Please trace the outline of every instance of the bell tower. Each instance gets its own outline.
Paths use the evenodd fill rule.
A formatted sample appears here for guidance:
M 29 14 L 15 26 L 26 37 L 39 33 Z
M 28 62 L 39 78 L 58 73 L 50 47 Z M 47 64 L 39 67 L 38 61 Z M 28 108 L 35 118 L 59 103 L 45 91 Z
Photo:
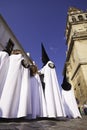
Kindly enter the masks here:
M 69 81 L 72 85 L 74 89 L 76 99 L 78 99 L 80 105 L 85 104 L 83 103 L 87 101 L 87 12 L 85 12 L 76 8 L 72 7 L 70 7 L 68 11 L 67 18 L 65 34 L 66 38 L 67 49 L 66 56 L 66 60 L 64 70 L 64 72 L 66 72 L 67 77 Z

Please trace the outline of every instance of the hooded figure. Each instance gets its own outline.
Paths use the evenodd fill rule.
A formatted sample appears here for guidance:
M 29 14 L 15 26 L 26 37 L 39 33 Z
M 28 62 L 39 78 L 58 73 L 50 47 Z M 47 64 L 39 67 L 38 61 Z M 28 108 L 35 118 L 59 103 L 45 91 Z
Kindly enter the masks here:
M 44 47 L 43 44 L 41 44 L 42 48 L 42 58 L 43 66 L 40 72 L 42 73 L 40 74 L 44 74 L 44 83 L 45 85 L 44 90 L 44 94 L 45 98 L 46 106 L 47 117 L 64 117 L 65 115 L 63 106 L 61 98 L 59 86 L 56 73 L 55 66 L 53 62 L 51 61 L 50 61 L 49 57 L 48 57 Z
M 5 51 L 10 55 L 11 55 L 11 53 L 14 47 L 14 44 L 12 40 L 10 38 L 9 41 L 8 41 L 6 46 L 4 50 Z
M 3 88 L 0 100 L 0 117 L 5 118 L 13 118 L 24 117 L 31 114 L 31 103 L 30 86 L 30 75 L 29 70 L 22 65 L 21 62 L 24 58 L 21 53 L 20 50 L 13 50 L 12 55 L 9 56 L 9 64 L 8 73 L 7 73 L 5 82 Z
M 61 85 L 64 90 L 67 91 L 71 90 L 71 85 L 68 81 L 67 83 L 66 75 L 65 73 L 65 76 L 64 76 L 62 85 Z
M 2 94 L 3 89 L 6 79 L 9 66 L 9 56 L 7 52 L 5 51 L 0 51 L 0 99 Z
M 66 75 L 66 73 L 65 73 L 62 85 L 61 84 L 62 88 L 62 91 L 61 89 L 62 93 L 62 98 L 64 106 L 65 112 L 67 117 L 72 118 L 79 118 L 77 117 L 81 118 L 81 117 L 77 104 L 74 93 L 73 89 L 71 85 L 67 80 Z
M 44 67 L 46 65 L 48 61 L 50 61 L 49 57 L 48 56 L 42 43 L 41 42 L 42 52 L 42 62 Z
M 14 45 L 11 39 L 10 38 L 7 44 L 5 48 L 4 46 L 2 51 L 0 51 L 0 98 L 3 90 L 3 89 L 6 79 L 9 66 L 9 56 L 11 53 L 13 49 Z

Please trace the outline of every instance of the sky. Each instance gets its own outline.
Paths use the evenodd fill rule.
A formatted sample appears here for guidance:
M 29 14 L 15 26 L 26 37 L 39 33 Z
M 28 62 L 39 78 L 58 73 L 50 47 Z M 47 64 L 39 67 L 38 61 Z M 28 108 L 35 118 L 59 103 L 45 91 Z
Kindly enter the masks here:
M 65 31 L 66 26 L 67 14 L 69 7 L 75 7 L 80 9 L 84 11 L 86 11 L 87 7 L 87 0 L 42 0 L 0 0 L 0 13 L 3 17 L 19 41 L 26 52 L 29 52 L 33 60 L 34 60 L 38 67 L 38 69 L 41 69 L 42 65 L 41 56 L 41 42 L 42 42 L 51 61 L 53 61 L 56 67 L 56 69 L 59 85 L 61 85 L 63 79 L 63 75 L 62 74 L 66 57 L 66 52 L 67 48 L 66 44 Z

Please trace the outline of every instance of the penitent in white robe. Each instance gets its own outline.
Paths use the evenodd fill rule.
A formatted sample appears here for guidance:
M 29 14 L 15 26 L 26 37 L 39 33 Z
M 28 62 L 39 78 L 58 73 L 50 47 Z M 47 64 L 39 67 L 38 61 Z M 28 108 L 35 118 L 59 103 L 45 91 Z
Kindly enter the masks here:
M 55 68 L 53 68 L 49 67 L 49 64 L 53 64 L 54 63 L 50 61 L 41 69 L 41 73 L 45 74 L 44 75 L 45 89 L 45 97 L 46 105 L 47 113 L 47 117 L 64 117 L 65 115 L 65 114 L 62 102 L 60 91 L 58 82 L 56 73 Z
M 0 117 L 9 118 L 13 118 L 17 117 L 18 110 L 19 100 L 20 93 L 21 81 L 21 65 L 22 55 L 20 54 L 16 55 L 11 55 L 9 58 L 9 67 L 6 80 L 4 85 L 0 101 Z
M 23 66 L 22 70 L 23 68 L 22 73 L 22 81 L 20 93 L 20 99 L 19 104 L 18 113 L 17 117 L 25 117 L 25 116 L 29 118 L 31 118 L 32 111 L 31 104 L 31 95 L 30 80 L 30 72 L 28 68 L 24 68 Z
M 39 90 L 39 100 L 40 104 L 39 102 L 40 106 L 39 111 L 40 109 L 39 113 L 39 117 L 47 117 L 46 104 L 43 90 L 42 84 L 40 78 L 38 74 L 36 74 L 35 78 L 37 79 Z
M 3 87 L 5 82 L 8 70 L 9 64 L 9 57 L 8 53 L 4 51 L 0 51 L 0 98 L 3 90 Z
M 31 93 L 31 102 L 32 106 L 31 104 L 32 108 L 32 119 L 35 119 L 36 117 L 40 117 L 41 113 L 40 105 L 40 101 L 39 88 L 39 83 L 37 79 L 37 73 L 36 75 L 31 77 L 30 79 Z
M 79 118 L 77 117 L 81 118 L 81 115 L 79 111 L 75 97 L 74 93 L 73 88 L 71 90 L 67 91 L 66 92 L 63 88 L 62 91 L 62 98 L 65 110 L 66 116 L 70 118 Z

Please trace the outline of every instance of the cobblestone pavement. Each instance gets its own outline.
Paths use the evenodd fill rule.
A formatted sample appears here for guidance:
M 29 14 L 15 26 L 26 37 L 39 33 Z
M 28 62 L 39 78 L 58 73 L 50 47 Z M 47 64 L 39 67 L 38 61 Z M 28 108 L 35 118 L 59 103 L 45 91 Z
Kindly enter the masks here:
M 4 120 L 0 119 L 0 130 L 87 130 L 87 116 L 83 116 L 82 119 L 72 119 L 68 120 L 64 118 L 50 119 L 46 118 L 48 119 L 29 120 L 22 119 L 20 120 L 10 120 L 12 121 L 8 120 Z

